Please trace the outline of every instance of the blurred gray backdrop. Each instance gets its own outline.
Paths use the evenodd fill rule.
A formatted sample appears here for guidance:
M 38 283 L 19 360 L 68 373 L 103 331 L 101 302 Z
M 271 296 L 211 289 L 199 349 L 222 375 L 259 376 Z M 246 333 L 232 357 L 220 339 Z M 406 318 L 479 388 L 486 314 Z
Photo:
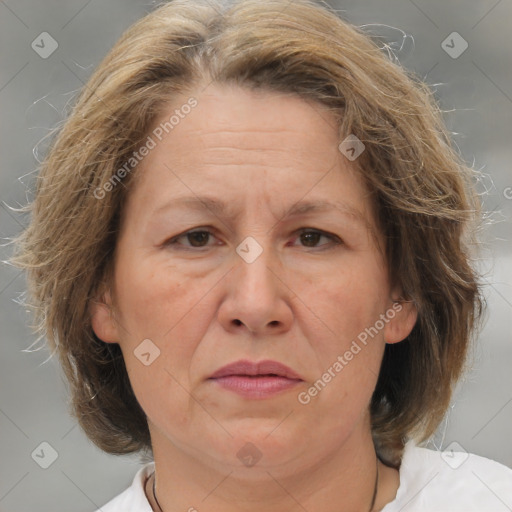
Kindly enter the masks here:
M 488 216 L 482 267 L 487 273 L 486 295 L 489 307 L 486 325 L 472 354 L 473 371 L 460 384 L 448 416 L 433 441 L 431 447 L 464 449 L 512 466 L 512 348 L 511 344 L 512 292 L 512 174 L 510 168 L 512 160 L 512 2 L 500 0 L 330 0 L 342 16 L 388 43 L 404 66 L 421 75 L 433 88 L 444 111 L 447 123 L 465 160 L 485 174 L 479 186 Z M 139 466 L 138 457 L 110 457 L 92 445 L 67 413 L 67 389 L 55 361 L 49 359 L 47 350 L 27 351 L 35 339 L 29 328 L 30 317 L 17 302 L 24 290 L 24 277 L 18 270 L 2 263 L 0 267 L 0 433 L 0 512 L 84 512 L 94 510 L 127 487 Z M 105 54 L 129 25 L 154 8 L 155 3 L 138 0 L 0 0 L 0 104 L 1 108 L 0 235 L 5 242 L 19 231 L 27 219 L 8 208 L 26 204 L 38 161 L 45 149 L 44 135 L 63 118 L 64 111 Z M 8 259 L 11 248 L 1 246 L 0 260 Z

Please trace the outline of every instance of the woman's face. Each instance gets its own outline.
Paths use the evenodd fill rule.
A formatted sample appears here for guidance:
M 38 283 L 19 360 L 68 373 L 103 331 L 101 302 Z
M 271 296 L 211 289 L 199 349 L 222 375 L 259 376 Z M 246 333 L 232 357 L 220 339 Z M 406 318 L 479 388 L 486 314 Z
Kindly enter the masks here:
M 116 299 L 114 319 L 102 305 L 93 306 L 93 326 L 97 335 L 106 342 L 119 342 L 135 395 L 148 418 L 155 453 L 170 450 L 214 467 L 250 467 L 282 469 L 306 467 L 369 435 L 368 407 L 377 378 L 385 344 L 399 341 L 409 334 L 416 316 L 409 305 L 393 304 L 400 291 L 391 289 L 383 256 L 384 244 L 374 220 L 368 193 L 340 149 L 335 119 L 321 107 L 293 96 L 216 85 L 196 94 L 197 106 L 182 109 L 189 97 L 172 104 L 155 124 L 150 135 L 155 143 L 134 172 L 143 173 L 128 198 L 116 249 L 114 294 L 103 295 L 107 304 Z M 279 366 L 240 365 L 216 379 L 211 376 L 227 365 L 238 362 L 276 361 L 292 370 L 294 379 Z M 161 127 L 178 109 L 180 114 L 168 134 Z

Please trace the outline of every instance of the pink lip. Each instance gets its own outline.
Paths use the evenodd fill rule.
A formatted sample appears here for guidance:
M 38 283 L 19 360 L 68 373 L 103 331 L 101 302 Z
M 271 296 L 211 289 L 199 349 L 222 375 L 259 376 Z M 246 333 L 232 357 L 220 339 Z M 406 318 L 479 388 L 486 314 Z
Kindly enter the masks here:
M 266 360 L 256 363 L 245 360 L 241 360 L 223 367 L 215 372 L 210 378 L 224 388 L 250 398 L 265 398 L 295 386 L 302 381 L 301 377 L 295 372 L 288 367 L 276 361 Z

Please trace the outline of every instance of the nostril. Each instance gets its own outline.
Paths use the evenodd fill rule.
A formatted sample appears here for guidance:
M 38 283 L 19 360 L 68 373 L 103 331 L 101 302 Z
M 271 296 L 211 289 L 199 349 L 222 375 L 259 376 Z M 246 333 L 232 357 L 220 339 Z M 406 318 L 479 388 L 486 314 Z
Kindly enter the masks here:
M 242 324 L 242 323 L 239 319 L 235 319 L 233 322 L 237 325 L 238 325 L 238 326 Z

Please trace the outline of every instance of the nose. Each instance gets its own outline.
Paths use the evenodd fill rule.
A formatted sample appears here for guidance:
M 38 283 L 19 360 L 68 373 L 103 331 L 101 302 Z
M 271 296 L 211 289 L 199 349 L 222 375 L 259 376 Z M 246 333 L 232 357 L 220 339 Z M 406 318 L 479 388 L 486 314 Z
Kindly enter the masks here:
M 243 331 L 247 331 L 255 335 L 274 335 L 285 332 L 291 327 L 293 315 L 290 302 L 295 293 L 286 285 L 285 271 L 273 255 L 271 249 L 265 248 L 255 261 L 249 263 L 245 261 L 235 253 L 234 257 L 238 260 L 233 269 L 225 278 L 226 294 L 218 313 L 220 322 L 227 331 L 235 333 Z

